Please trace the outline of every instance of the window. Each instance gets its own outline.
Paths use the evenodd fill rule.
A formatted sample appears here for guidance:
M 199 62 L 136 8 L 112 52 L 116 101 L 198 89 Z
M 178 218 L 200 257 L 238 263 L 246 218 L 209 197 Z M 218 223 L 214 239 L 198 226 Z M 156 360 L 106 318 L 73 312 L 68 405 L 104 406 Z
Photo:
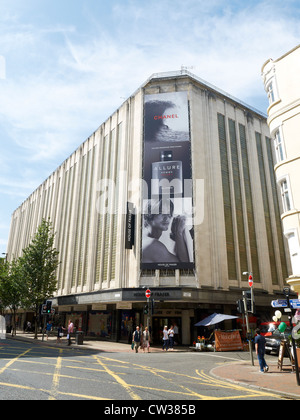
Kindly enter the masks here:
M 285 154 L 283 137 L 280 130 L 278 130 L 275 134 L 274 143 L 276 155 L 276 159 L 277 163 L 280 162 L 285 159 Z
M 278 95 L 276 87 L 275 78 L 273 77 L 266 85 L 266 90 L 270 105 L 274 103 L 274 102 L 278 100 Z
M 290 211 L 292 207 L 291 205 L 291 201 L 289 187 L 287 179 L 283 179 L 280 183 L 280 187 L 283 205 L 284 212 Z
M 270 82 L 267 86 L 267 88 L 266 88 L 269 101 L 270 106 L 275 100 L 273 85 L 273 82 Z
M 300 271 L 300 252 L 298 236 L 296 231 L 289 231 L 286 235 L 288 241 L 292 267 L 293 275 L 299 275 Z

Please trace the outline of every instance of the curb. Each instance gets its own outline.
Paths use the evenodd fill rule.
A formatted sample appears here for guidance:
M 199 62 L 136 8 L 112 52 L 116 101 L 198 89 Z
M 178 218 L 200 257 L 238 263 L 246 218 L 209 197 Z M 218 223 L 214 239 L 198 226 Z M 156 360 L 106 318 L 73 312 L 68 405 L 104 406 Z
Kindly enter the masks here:
M 237 385 L 242 386 L 246 388 L 251 388 L 267 392 L 271 394 L 275 394 L 289 399 L 296 400 L 300 400 L 300 396 L 295 394 L 289 393 L 283 392 L 285 391 L 276 390 L 264 387 L 258 386 L 260 385 L 255 385 L 240 381 L 235 381 L 237 380 L 227 378 L 223 376 L 217 375 L 214 371 L 218 369 L 222 369 L 219 367 L 214 367 L 210 372 L 211 375 L 217 379 L 221 380 Z

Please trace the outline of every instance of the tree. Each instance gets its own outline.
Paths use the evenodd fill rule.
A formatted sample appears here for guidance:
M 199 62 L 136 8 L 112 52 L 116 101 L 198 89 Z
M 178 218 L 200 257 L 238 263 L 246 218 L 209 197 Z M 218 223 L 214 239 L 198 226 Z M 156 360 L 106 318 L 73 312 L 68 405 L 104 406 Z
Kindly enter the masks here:
M 9 307 L 13 315 L 12 330 L 12 334 L 16 334 L 16 314 L 17 310 L 21 305 L 21 297 L 24 292 L 23 288 L 22 279 L 22 268 L 19 260 L 14 260 L 10 263 L 6 262 L 1 265 L 0 278 L 0 299 L 3 310 Z
M 58 256 L 58 252 L 54 247 L 54 243 L 55 233 L 54 235 L 51 222 L 43 219 L 41 225 L 39 226 L 36 234 L 29 246 L 23 250 L 23 256 L 20 258 L 22 267 L 23 278 L 25 289 L 22 298 L 22 306 L 27 309 L 30 309 L 34 311 L 36 320 L 39 314 L 40 307 L 46 299 L 53 297 L 54 292 L 57 290 L 56 271 L 59 265 Z M 36 321 L 35 325 L 35 338 L 37 338 L 37 334 L 38 326 Z
M 1 286 L 3 281 L 7 275 L 8 267 L 7 263 L 6 263 L 4 258 L 0 258 L 0 315 L 4 313 L 5 306 L 4 305 L 2 293 L 2 288 Z

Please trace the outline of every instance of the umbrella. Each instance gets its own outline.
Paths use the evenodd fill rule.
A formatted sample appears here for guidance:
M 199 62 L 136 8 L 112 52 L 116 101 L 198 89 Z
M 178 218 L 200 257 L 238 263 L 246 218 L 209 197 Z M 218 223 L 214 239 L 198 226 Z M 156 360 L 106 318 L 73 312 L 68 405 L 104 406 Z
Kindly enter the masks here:
M 239 317 L 235 316 L 233 316 L 222 314 L 214 313 L 201 321 L 195 324 L 195 326 L 208 326 L 217 324 L 225 320 L 235 319 Z

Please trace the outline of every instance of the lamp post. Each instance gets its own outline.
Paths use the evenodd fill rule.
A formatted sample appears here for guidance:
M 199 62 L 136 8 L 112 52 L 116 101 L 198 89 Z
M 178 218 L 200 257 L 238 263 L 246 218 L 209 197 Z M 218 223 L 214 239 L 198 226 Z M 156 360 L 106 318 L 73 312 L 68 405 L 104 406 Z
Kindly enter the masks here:
M 252 366 L 254 366 L 254 362 L 252 344 L 252 336 L 249 324 L 249 317 L 248 312 L 247 301 L 246 292 L 243 292 L 243 298 L 245 314 L 247 329 L 247 337 L 249 341 L 249 349 Z M 251 292 L 251 311 L 254 311 L 254 304 L 253 283 L 253 276 L 252 272 L 243 272 L 243 275 L 248 275 L 248 282 Z
M 7 261 L 7 256 L 8 254 L 7 253 L 3 253 L 1 254 L 5 256 L 5 264 Z

